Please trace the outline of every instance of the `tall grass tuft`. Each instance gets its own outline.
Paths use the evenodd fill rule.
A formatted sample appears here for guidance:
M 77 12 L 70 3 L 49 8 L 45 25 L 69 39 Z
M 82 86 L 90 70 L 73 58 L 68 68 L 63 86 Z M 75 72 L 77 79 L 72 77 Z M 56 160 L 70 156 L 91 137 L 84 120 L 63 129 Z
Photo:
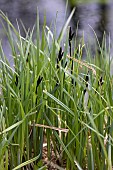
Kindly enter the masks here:
M 106 38 L 104 38 L 102 46 L 100 46 L 97 36 L 95 36 L 98 44 L 94 58 L 93 59 L 89 44 L 87 47 L 84 42 L 84 38 L 77 43 L 76 37 L 69 26 L 68 26 L 74 12 L 73 10 L 61 31 L 60 35 L 56 39 L 56 32 L 52 33 L 49 27 L 46 26 L 46 18 L 45 16 L 42 34 L 40 34 L 39 23 L 39 17 L 37 11 L 37 20 L 36 25 L 37 29 L 36 34 L 36 41 L 33 40 L 34 26 L 31 31 L 26 32 L 26 37 L 22 37 L 18 25 L 18 29 L 17 31 L 3 12 L 0 12 L 1 17 L 7 24 L 7 29 L 2 22 L 2 23 L 10 44 L 14 64 L 14 68 L 12 68 L 2 48 L 2 40 L 0 43 L 0 166 L 2 170 L 31 169 L 50 169 L 55 168 L 60 170 L 64 169 L 71 170 L 80 169 L 78 170 L 87 169 L 103 169 L 112 169 L 113 155 L 113 105 L 113 78 L 110 73 L 111 61 L 110 63 L 109 51 L 106 46 Z M 84 50 L 86 55 L 85 61 L 81 59 L 82 58 Z M 66 33 L 67 37 L 64 37 L 64 33 Z M 74 46 L 74 50 L 72 50 L 72 45 Z

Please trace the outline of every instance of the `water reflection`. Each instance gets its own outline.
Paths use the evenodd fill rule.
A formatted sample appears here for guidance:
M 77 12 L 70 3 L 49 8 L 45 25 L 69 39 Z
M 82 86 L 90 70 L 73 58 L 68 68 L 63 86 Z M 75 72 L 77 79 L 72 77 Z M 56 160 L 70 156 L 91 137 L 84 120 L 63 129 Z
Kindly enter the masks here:
M 51 22 L 55 20 L 57 12 L 58 12 L 57 19 L 58 28 L 59 30 L 62 25 L 62 21 L 64 21 L 65 15 L 65 1 L 61 0 L 54 1 L 52 0 L 35 0 L 32 2 L 29 0 L 17 0 L 19 1 L 11 0 L 0 0 L 0 8 L 5 14 L 6 12 L 11 22 L 16 26 L 16 20 L 17 18 L 19 22 L 21 20 L 26 28 L 32 28 L 36 21 L 37 10 L 37 6 L 39 11 L 40 17 L 40 22 L 41 26 L 43 24 L 44 12 L 45 11 L 46 11 L 47 19 L 47 25 L 50 26 Z
M 17 29 L 17 24 L 16 19 L 18 19 L 22 36 L 25 36 L 25 33 L 21 25 L 21 22 L 19 21 L 22 21 L 26 29 L 31 28 L 31 30 L 36 22 L 37 10 L 37 6 L 39 11 L 40 17 L 40 29 L 43 25 L 44 11 L 46 11 L 47 21 L 47 25 L 50 26 L 52 21 L 54 21 L 56 18 L 56 13 L 57 15 L 57 23 L 56 21 L 57 27 L 57 33 L 58 35 L 60 31 L 64 22 L 65 16 L 65 1 L 61 0 L 54 1 L 52 0 L 35 0 L 31 2 L 31 0 L 17 0 L 19 1 L 11 0 L 0 0 L 0 10 L 1 10 L 6 14 L 7 14 L 9 19 Z M 7 38 L 2 29 L 2 27 L 0 24 L 0 39 L 2 39 L 3 48 L 6 55 L 7 55 L 10 61 L 11 58 L 10 56 L 11 52 L 8 43 Z M 57 13 L 58 11 L 58 15 Z
M 86 44 L 88 41 L 90 45 L 93 46 L 94 46 L 96 40 L 95 39 L 94 30 L 98 38 L 100 45 L 101 45 L 103 37 L 103 35 L 106 31 L 107 43 L 110 35 L 111 41 L 113 38 L 113 33 L 112 29 L 113 25 L 113 2 L 108 2 L 110 3 L 96 3 L 82 4 L 76 5 L 76 9 L 75 14 L 73 18 L 73 29 L 76 29 L 75 22 L 76 24 L 79 20 L 78 32 L 78 36 L 79 38 L 83 36 L 83 31 L 84 33 L 84 37 Z M 113 48 L 113 46 L 111 50 L 112 52 Z M 108 43 L 107 44 L 108 46 Z M 94 54 L 94 51 L 93 52 Z
M 12 23 L 16 26 L 16 19 L 17 17 L 18 21 L 22 20 L 26 28 L 32 28 L 35 23 L 36 19 L 37 7 L 37 5 L 39 10 L 40 16 L 40 26 L 42 26 L 43 24 L 44 9 L 46 11 L 47 19 L 47 25 L 49 26 L 51 23 L 56 17 L 56 14 L 58 10 L 57 23 L 57 34 L 59 34 L 65 19 L 65 9 L 66 7 L 65 0 L 39 0 L 37 1 L 35 0 L 31 2 L 30 0 L 17 0 L 19 1 L 11 0 L 0 0 L 0 8 L 3 12 L 7 14 Z M 73 25 L 73 30 L 76 30 L 77 23 L 79 20 L 78 38 L 82 37 L 84 31 L 84 38 L 86 43 L 89 41 L 92 46 L 95 42 L 95 38 L 92 28 L 91 30 L 91 26 L 95 31 L 99 39 L 99 41 L 101 44 L 104 31 L 108 34 L 110 33 L 111 35 L 111 40 L 113 37 L 113 30 L 112 32 L 113 24 L 113 2 L 109 1 L 109 2 L 103 4 L 97 3 L 77 4 L 75 14 L 72 21 L 71 25 Z M 3 39 L 3 45 L 5 53 L 9 58 L 10 55 L 10 49 L 8 45 L 7 39 L 1 28 L 1 24 L 0 26 L 0 39 Z M 23 27 L 20 27 L 22 36 L 25 36 L 25 34 L 22 28 Z M 72 9 L 72 8 L 71 4 L 70 7 L 67 12 L 69 13 Z

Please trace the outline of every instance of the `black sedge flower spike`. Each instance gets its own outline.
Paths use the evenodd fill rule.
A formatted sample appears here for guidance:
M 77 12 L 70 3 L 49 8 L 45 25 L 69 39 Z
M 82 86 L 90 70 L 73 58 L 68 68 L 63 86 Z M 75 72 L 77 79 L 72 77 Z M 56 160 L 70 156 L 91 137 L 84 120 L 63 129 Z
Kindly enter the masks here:
M 69 51 L 70 51 L 70 56 L 71 56 L 71 51 L 72 49 L 71 49 L 71 41 L 72 41 L 74 35 L 74 32 L 72 33 L 71 27 L 69 28 L 69 41 L 68 42 L 69 42 Z M 72 64 L 72 65 L 74 65 Z M 73 62 L 72 62 L 73 63 Z
M 88 85 L 89 77 L 88 72 L 85 78 L 86 84 L 86 88 L 84 90 L 84 95 L 86 92 L 87 87 L 88 89 Z
M 89 77 L 87 73 L 85 80 L 87 83 L 89 81 Z
M 44 77 L 39 76 L 38 80 L 37 81 L 37 88 L 41 82 L 43 78 Z
M 98 80 L 98 85 L 102 86 L 103 84 L 103 80 L 101 75 L 99 82 Z
M 71 46 L 71 42 L 73 38 L 74 34 L 74 31 L 73 34 L 70 26 L 69 31 L 69 46 Z
M 60 48 L 57 60 L 57 70 L 59 68 L 58 64 L 59 62 L 59 60 L 60 62 L 62 58 L 64 53 L 62 49 L 62 47 L 60 47 Z
M 37 81 L 36 90 L 36 95 L 37 93 L 37 89 L 43 78 L 44 77 L 39 76 L 39 77 Z
M 15 83 L 16 87 L 18 84 L 18 76 L 16 74 Z
M 62 48 L 61 46 L 59 51 L 58 58 L 59 61 L 62 59 L 64 52 L 63 53 Z
M 28 53 L 28 57 L 27 55 L 26 63 L 28 63 L 29 59 L 28 60 L 29 56 L 29 51 Z

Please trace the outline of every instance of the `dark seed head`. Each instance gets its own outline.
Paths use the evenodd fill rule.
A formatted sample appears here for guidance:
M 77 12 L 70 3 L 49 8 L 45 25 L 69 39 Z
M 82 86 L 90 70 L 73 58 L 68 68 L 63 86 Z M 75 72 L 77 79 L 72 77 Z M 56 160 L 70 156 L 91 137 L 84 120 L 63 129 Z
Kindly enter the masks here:
M 69 33 L 69 44 L 71 40 L 72 41 L 74 35 L 74 31 L 73 34 L 70 26 Z
M 29 61 L 29 57 L 30 53 L 28 51 L 27 60 L 26 58 L 26 63 L 30 62 Z
M 41 82 L 43 78 L 44 77 L 40 77 L 40 75 L 37 81 L 37 88 Z
M 36 95 L 37 93 L 37 89 L 43 78 L 44 77 L 40 77 L 40 75 L 37 81 L 36 90 Z
M 60 48 L 57 60 L 57 69 L 59 68 L 59 64 L 58 66 L 59 60 L 60 62 L 62 58 L 64 53 L 62 49 L 62 47 L 60 47 Z
M 85 81 L 86 80 L 87 83 L 89 81 L 89 77 L 87 73 L 86 77 Z
M 58 56 L 58 60 L 59 62 L 62 58 L 64 53 L 62 49 L 62 48 L 61 46 L 59 52 Z
M 15 85 L 17 86 L 18 84 L 18 76 L 16 75 Z
M 98 85 L 102 86 L 103 84 L 103 80 L 101 75 L 99 82 L 98 80 Z

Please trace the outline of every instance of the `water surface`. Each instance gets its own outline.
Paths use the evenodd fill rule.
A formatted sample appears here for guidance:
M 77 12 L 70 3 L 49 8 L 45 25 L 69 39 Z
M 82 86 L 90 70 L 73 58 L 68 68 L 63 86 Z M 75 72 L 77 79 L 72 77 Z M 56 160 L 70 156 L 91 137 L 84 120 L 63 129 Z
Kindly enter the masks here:
M 78 22 L 78 38 L 81 38 L 84 32 L 84 38 L 86 43 L 89 41 L 92 46 L 94 44 L 94 40 L 95 38 L 93 30 L 95 31 L 98 37 L 100 44 L 105 30 L 108 37 L 110 34 L 111 40 L 112 42 L 113 38 L 113 2 L 110 0 L 108 1 L 101 1 L 101 3 L 98 1 L 87 3 L 82 3 L 81 1 L 77 1 L 80 2 L 74 5 L 70 4 L 67 11 L 67 16 L 71 11 L 74 6 L 76 6 L 76 10 L 70 25 L 72 25 L 73 31 L 76 31 L 77 25 Z M 32 28 L 36 21 L 37 10 L 37 6 L 38 7 L 40 19 L 40 29 L 43 24 L 43 21 L 44 11 L 46 11 L 47 21 L 47 25 L 50 26 L 51 22 L 55 20 L 57 13 L 57 35 L 58 35 L 64 23 L 64 22 L 66 15 L 65 11 L 66 7 L 66 1 L 64 0 L 32 0 L 34 1 L 26 0 L 17 0 L 19 1 L 11 0 L 0 0 L 0 8 L 3 12 L 7 14 L 10 20 L 14 25 L 16 27 L 17 27 L 16 18 L 20 24 L 22 20 L 27 30 L 29 28 L 33 29 Z M 11 57 L 11 52 L 8 43 L 7 38 L 2 29 L 1 23 L 0 25 L 0 39 L 2 39 L 3 48 L 5 53 L 9 59 L 10 61 Z M 25 32 L 23 30 L 21 26 L 20 27 L 22 36 L 25 36 Z

